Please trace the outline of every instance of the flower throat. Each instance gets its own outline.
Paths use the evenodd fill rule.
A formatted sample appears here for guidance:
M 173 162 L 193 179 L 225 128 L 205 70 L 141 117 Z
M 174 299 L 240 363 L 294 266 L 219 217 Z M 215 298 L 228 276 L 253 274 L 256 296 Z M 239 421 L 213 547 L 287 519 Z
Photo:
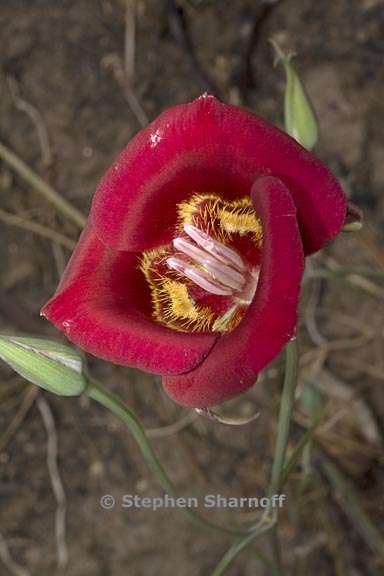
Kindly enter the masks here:
M 195 194 L 189 200 L 178 204 L 178 220 L 173 241 L 161 247 L 143 252 L 140 258 L 140 267 L 147 281 L 150 290 L 152 305 L 152 314 L 155 320 L 170 328 L 183 332 L 202 331 L 225 332 L 234 329 L 242 319 L 255 294 L 258 282 L 262 241 L 262 227 L 249 197 L 232 200 L 226 200 L 215 194 Z

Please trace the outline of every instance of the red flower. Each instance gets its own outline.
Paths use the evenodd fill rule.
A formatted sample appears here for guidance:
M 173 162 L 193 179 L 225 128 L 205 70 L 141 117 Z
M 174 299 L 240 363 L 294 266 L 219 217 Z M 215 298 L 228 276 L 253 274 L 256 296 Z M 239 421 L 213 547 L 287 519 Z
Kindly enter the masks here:
M 337 182 L 324 165 L 287 135 L 250 112 L 221 103 L 211 96 L 205 95 L 191 103 L 169 109 L 135 137 L 104 176 L 96 192 L 89 222 L 69 263 L 56 294 L 43 308 L 43 314 L 79 346 L 101 358 L 161 374 L 166 390 L 178 403 L 200 407 L 217 404 L 244 391 L 255 382 L 258 372 L 276 356 L 295 332 L 299 294 L 305 255 L 316 251 L 339 232 L 345 220 L 346 199 Z

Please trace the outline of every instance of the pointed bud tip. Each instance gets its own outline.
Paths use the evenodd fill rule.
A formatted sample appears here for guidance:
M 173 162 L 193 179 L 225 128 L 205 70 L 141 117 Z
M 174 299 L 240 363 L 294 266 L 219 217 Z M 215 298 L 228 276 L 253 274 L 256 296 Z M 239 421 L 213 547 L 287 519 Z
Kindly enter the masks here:
M 285 127 L 288 134 L 294 138 L 304 147 L 309 150 L 312 150 L 316 144 L 318 139 L 318 126 L 316 116 L 309 98 L 306 92 L 303 84 L 292 62 L 292 53 L 288 54 L 284 52 L 276 41 L 271 38 L 271 43 L 274 49 L 278 61 L 280 60 L 284 66 L 286 75 L 285 100 L 284 104 L 285 122 Z

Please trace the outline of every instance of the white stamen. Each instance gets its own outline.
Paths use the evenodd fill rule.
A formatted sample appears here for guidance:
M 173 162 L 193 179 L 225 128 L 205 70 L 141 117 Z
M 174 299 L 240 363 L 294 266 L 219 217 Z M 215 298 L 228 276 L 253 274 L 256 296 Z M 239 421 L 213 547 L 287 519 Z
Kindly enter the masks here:
M 180 258 L 169 257 L 166 261 L 169 267 L 181 273 L 205 290 L 213 294 L 224 296 L 228 296 L 234 294 L 231 288 L 224 286 L 214 280 L 206 273 L 197 269 Z
M 243 286 L 245 282 L 244 276 L 231 267 L 219 261 L 205 251 L 190 243 L 182 238 L 176 238 L 173 242 L 174 247 L 188 256 L 197 263 L 202 264 L 208 273 L 210 273 L 213 278 L 226 285 L 236 290 L 240 290 Z
M 209 253 L 214 256 L 225 264 L 235 266 L 239 271 L 243 272 L 246 268 L 246 267 L 240 255 L 234 250 L 224 245 L 192 225 L 186 224 L 184 228 L 185 233 L 195 241 L 200 246 Z
M 244 262 L 241 256 L 236 251 L 213 239 L 206 233 L 191 225 L 185 225 L 184 230 L 196 244 L 190 242 L 181 237 L 177 237 L 173 241 L 174 249 L 189 258 L 187 260 L 177 255 L 167 258 L 166 262 L 169 268 L 177 271 L 208 292 L 212 294 L 224 296 L 232 296 L 235 304 L 218 322 L 217 328 L 220 329 L 221 323 L 227 324 L 239 305 L 249 305 L 254 296 L 258 282 L 259 268 L 252 268 Z

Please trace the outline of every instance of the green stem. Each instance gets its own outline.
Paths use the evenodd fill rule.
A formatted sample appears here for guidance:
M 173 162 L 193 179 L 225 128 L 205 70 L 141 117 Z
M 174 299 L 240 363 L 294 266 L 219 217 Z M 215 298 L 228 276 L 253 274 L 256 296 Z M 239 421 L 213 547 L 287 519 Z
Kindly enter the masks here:
M 280 541 L 278 533 L 277 526 L 275 525 L 269 534 L 269 541 L 273 559 L 272 572 L 273 576 L 284 576 L 284 571 L 282 557 Z
M 88 385 L 85 391 L 85 394 L 109 410 L 119 418 L 129 429 L 136 441 L 141 451 L 143 457 L 152 471 L 158 479 L 165 492 L 171 496 L 177 496 L 176 490 L 172 482 L 165 471 L 147 439 L 144 428 L 135 413 L 128 407 L 123 402 L 119 397 L 89 376 L 88 379 Z M 192 509 L 188 508 L 180 508 L 184 513 L 197 524 L 202 527 L 222 532 L 230 535 L 241 536 L 248 535 L 250 532 L 238 529 L 232 529 L 220 526 L 202 517 Z
M 272 524 L 265 523 L 265 525 L 261 526 L 259 530 L 249 534 L 247 537 L 237 539 L 227 551 L 210 576 L 222 576 L 230 565 L 248 544 L 272 529 Z M 256 556 L 261 563 L 269 570 L 273 570 L 273 563 L 258 550 L 256 552 Z
M 286 347 L 286 358 L 285 375 L 279 413 L 277 435 L 270 487 L 269 492 L 270 497 L 275 494 L 279 494 L 282 487 L 283 475 L 286 453 L 288 444 L 290 427 L 294 404 L 295 389 L 297 380 L 297 375 L 298 353 L 296 340 L 292 340 Z M 274 567 L 273 572 L 274 576 L 283 576 L 284 574 L 280 542 L 278 534 L 277 524 L 275 524 L 270 533 L 269 539 L 272 552 L 274 559 Z
M 295 467 L 300 457 L 309 444 L 312 442 L 314 435 L 319 425 L 322 420 L 325 413 L 325 408 L 321 408 L 317 414 L 314 418 L 312 423 L 308 430 L 303 434 L 298 442 L 292 451 L 288 460 L 283 469 L 281 481 L 280 489 L 283 489 L 292 471 Z
M 269 489 L 269 497 L 280 493 L 282 485 L 284 465 L 286 456 L 294 402 L 295 402 L 295 391 L 297 379 L 297 365 L 298 361 L 297 344 L 296 340 L 292 340 L 286 347 L 285 372 L 283 390 L 280 403 L 280 408 L 275 449 L 275 455 L 273 461 L 271 483 Z M 274 567 L 273 572 L 274 576 L 284 576 L 284 570 L 281 552 L 280 540 L 277 528 L 277 523 L 270 531 L 269 540 L 274 561 Z
M 286 369 L 282 396 L 281 400 L 276 444 L 269 495 L 278 494 L 281 488 L 291 419 L 293 410 L 295 389 L 297 378 L 297 369 L 298 357 L 297 344 L 294 339 L 286 346 Z M 257 551 L 257 556 L 261 562 L 267 565 L 271 573 L 275 576 L 284 576 L 281 558 L 279 541 L 276 527 L 277 513 L 270 508 L 259 524 L 247 535 L 237 540 L 228 550 L 213 572 L 211 576 L 221 576 L 232 563 L 242 550 L 260 536 L 269 533 L 274 562 L 269 561 Z
M 286 347 L 286 357 L 285 376 L 279 414 L 277 435 L 270 487 L 269 495 L 278 494 L 281 487 L 282 477 L 289 437 L 289 433 L 293 410 L 297 373 L 298 353 L 296 340 L 292 340 Z

